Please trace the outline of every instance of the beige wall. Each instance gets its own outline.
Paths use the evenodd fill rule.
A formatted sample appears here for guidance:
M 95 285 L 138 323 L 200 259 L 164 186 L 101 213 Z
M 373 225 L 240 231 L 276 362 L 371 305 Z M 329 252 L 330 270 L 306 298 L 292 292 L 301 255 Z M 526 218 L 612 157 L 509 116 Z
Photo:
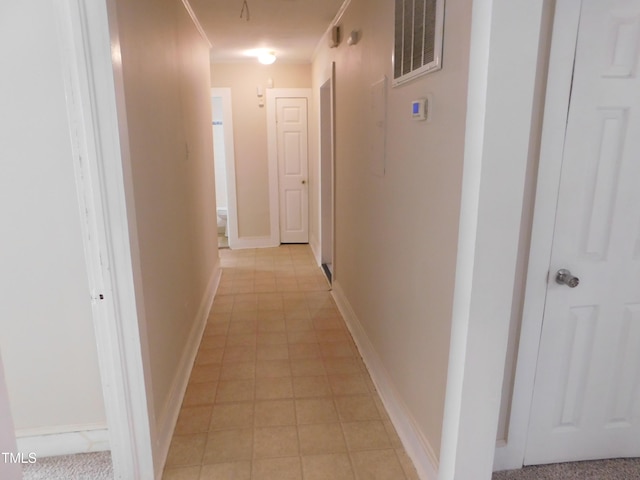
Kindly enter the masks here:
M 238 225 L 238 237 L 270 237 L 269 210 L 269 198 L 266 106 L 259 107 L 256 89 L 259 85 L 266 90 L 268 78 L 272 78 L 274 88 L 309 88 L 311 84 L 311 66 L 307 64 L 286 64 L 278 63 L 268 66 L 261 65 L 256 62 L 246 63 L 216 64 L 211 65 L 212 87 L 231 87 L 233 115 Z
M 392 78 L 394 3 L 381 0 L 353 0 L 340 23 L 344 33 L 360 29 L 362 39 L 356 46 L 348 46 L 345 41 L 336 49 L 321 48 L 313 65 L 313 87 L 316 98 L 332 59 L 336 62 L 336 243 L 334 263 L 336 282 L 344 292 L 414 422 L 436 456 L 440 448 L 448 360 L 460 201 L 465 127 L 471 8 L 471 3 L 461 0 L 446 1 L 443 69 L 399 87 L 387 89 L 387 137 L 386 172 L 383 178 L 371 174 L 369 144 L 375 130 L 369 119 L 371 86 L 385 76 Z M 411 120 L 411 101 L 433 93 L 433 118 L 430 123 Z M 317 171 L 317 150 L 312 157 L 312 168 Z
M 173 412 L 167 412 L 171 398 L 183 380 L 180 362 L 191 347 L 189 339 L 201 318 L 197 318 L 208 292 L 207 288 L 216 272 L 218 263 L 210 99 L 209 59 L 208 44 L 199 34 L 180 0 L 119 0 L 116 4 L 122 61 L 128 142 L 133 196 L 127 199 L 135 214 L 141 277 L 141 291 L 137 292 L 148 342 L 149 368 L 152 385 L 151 400 L 159 430 L 165 429 Z
M 52 2 L 41 0 L 30 2 L 8 0 L 0 8 L 0 53 L 5 71 L 14 73 L 0 76 L 0 197 L 0 341 L 15 427 L 18 437 L 106 427 L 82 238 L 64 86 L 60 51 Z

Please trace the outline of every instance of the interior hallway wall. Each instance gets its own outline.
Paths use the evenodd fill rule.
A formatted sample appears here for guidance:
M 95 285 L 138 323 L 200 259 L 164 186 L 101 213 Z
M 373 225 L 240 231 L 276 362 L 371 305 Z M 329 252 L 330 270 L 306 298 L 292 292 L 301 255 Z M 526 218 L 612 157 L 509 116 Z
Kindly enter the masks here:
M 336 212 L 335 287 L 343 292 L 377 355 L 405 410 L 424 442 L 433 463 L 437 464 L 441 440 L 451 325 L 465 133 L 471 11 L 471 2 L 452 0 L 446 1 L 443 69 L 391 89 L 394 18 L 394 4 L 383 0 L 352 0 L 339 24 L 345 37 L 352 30 L 360 31 L 361 41 L 350 47 L 343 41 L 339 47 L 330 50 L 323 41 L 313 64 L 313 88 L 316 102 L 331 61 L 336 61 Z M 389 80 L 387 92 L 386 167 L 384 176 L 376 176 L 371 170 L 372 152 L 369 145 L 377 130 L 371 119 L 371 86 L 385 76 Z M 429 94 L 433 94 L 431 122 L 417 122 L 411 118 L 411 101 Z M 318 172 L 318 152 L 313 151 L 311 168 Z
M 268 79 L 272 79 L 274 88 L 309 88 L 311 84 L 311 64 L 287 64 L 277 63 L 267 66 L 254 61 L 250 63 L 211 64 L 212 87 L 231 87 L 235 158 L 238 229 L 238 237 L 270 237 L 270 226 L 266 106 L 260 107 L 258 103 L 257 89 L 258 85 L 263 89 L 265 102 Z
M 82 430 L 105 429 L 106 423 L 84 255 L 64 85 L 62 64 L 53 3 L 45 0 L 6 0 L 0 6 L 0 56 L 5 74 L 0 76 L 0 307 L 0 342 L 14 423 L 18 438 Z
M 210 98 L 209 45 L 200 33 L 180 0 L 117 0 L 115 4 L 120 46 L 125 106 L 124 115 L 127 129 L 128 149 L 124 156 L 129 161 L 131 189 L 127 201 L 137 238 L 135 248 L 139 253 L 139 278 L 136 286 L 141 326 L 146 337 L 148 356 L 147 365 L 151 385 L 146 387 L 155 416 L 150 422 L 156 429 L 153 447 L 156 467 L 160 469 L 173 428 L 193 359 L 201 330 L 205 324 L 219 271 L 216 225 L 215 194 Z

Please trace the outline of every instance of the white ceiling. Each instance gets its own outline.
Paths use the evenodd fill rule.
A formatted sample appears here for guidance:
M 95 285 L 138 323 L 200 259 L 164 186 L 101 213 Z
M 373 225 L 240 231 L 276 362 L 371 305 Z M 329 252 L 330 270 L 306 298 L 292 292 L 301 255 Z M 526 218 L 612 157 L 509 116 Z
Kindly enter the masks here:
M 338 12 L 344 0 L 246 0 L 249 8 L 249 21 L 246 13 L 240 18 L 243 0 L 190 0 L 189 2 L 212 45 L 211 58 L 213 62 L 223 62 L 247 60 L 256 61 L 244 53 L 252 49 L 265 49 L 274 51 L 280 62 L 309 62 L 320 39 Z

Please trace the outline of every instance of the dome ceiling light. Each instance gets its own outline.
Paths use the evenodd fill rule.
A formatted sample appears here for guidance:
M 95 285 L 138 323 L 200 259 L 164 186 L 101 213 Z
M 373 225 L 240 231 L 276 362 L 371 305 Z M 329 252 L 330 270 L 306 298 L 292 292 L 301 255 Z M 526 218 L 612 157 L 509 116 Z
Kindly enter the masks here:
M 273 64 L 276 60 L 276 56 L 274 52 L 270 51 L 264 51 L 258 55 L 258 60 L 261 64 L 266 65 L 268 65 Z

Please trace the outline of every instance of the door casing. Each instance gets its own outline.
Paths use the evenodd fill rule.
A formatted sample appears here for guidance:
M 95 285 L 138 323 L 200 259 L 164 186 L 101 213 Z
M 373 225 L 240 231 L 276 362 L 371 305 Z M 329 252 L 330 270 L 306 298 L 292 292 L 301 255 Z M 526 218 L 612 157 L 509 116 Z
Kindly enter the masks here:
M 466 124 L 457 255 L 455 275 L 448 368 L 438 476 L 439 480 L 490 478 L 495 454 L 497 425 L 509 327 L 514 308 L 514 291 L 520 288 L 521 278 L 516 274 L 524 237 L 523 200 L 529 162 L 538 157 L 539 139 L 536 132 L 543 103 L 547 67 L 544 59 L 545 11 L 550 0 L 539 2 L 474 2 L 471 22 Z
M 74 128 L 74 165 L 78 190 L 85 194 L 78 196 L 78 204 L 83 216 L 83 236 L 98 355 L 109 433 L 111 455 L 115 478 L 159 478 L 166 452 L 154 459 L 152 441 L 156 427 L 149 421 L 155 416 L 153 404 L 147 400 L 151 382 L 147 368 L 148 357 L 145 325 L 138 321 L 138 307 L 135 294 L 135 285 L 140 285 L 139 252 L 131 246 L 131 237 L 136 234 L 128 222 L 130 215 L 125 196 L 131 194 L 127 176 L 130 160 L 120 147 L 129 143 L 126 131 L 120 130 L 121 122 L 119 107 L 124 104 L 123 82 L 121 64 L 112 59 L 119 57 L 119 30 L 112 10 L 115 6 L 112 0 L 104 2 L 89 2 L 85 0 L 66 0 L 55 3 L 60 39 L 70 122 Z M 168 448 L 168 438 L 158 449 Z
M 330 75 L 321 85 L 319 95 L 320 99 L 319 134 L 320 141 L 319 158 L 319 173 L 320 183 L 319 194 L 320 252 L 319 265 L 332 265 L 330 284 L 335 277 L 335 94 L 335 62 L 332 62 Z
M 547 280 L 555 223 L 555 212 L 558 199 L 564 141 L 573 74 L 573 67 L 581 7 L 582 2 L 571 0 L 557 0 L 554 18 L 544 111 L 544 115 L 532 229 L 521 326 L 517 355 L 514 386 L 508 425 L 508 436 L 505 443 L 497 446 L 494 459 L 494 470 L 517 469 L 523 466 L 529 420 L 547 289 Z

